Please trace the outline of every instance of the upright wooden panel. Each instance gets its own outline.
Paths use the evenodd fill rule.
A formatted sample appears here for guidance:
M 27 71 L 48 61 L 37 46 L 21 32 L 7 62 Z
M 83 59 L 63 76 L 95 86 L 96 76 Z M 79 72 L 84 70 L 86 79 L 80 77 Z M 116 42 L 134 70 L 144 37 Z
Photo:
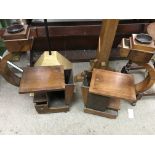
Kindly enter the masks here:
M 102 26 L 99 38 L 99 42 L 98 47 L 96 59 L 97 59 L 96 63 L 94 65 L 95 68 L 99 68 L 102 67 L 107 66 L 111 50 L 115 36 L 119 20 L 113 19 L 106 19 L 108 20 L 103 20 Z
M 73 97 L 74 91 L 74 85 L 72 84 L 67 84 L 69 85 L 65 85 L 65 104 L 69 105 L 69 104 L 71 101 Z

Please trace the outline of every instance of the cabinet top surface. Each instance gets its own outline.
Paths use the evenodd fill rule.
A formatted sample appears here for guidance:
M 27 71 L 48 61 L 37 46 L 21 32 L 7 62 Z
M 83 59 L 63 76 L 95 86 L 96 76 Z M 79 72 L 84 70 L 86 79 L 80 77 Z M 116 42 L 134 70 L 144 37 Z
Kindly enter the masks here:
M 136 94 L 135 90 L 134 79 L 132 75 L 123 74 L 123 73 L 114 72 L 106 70 L 98 69 L 94 69 L 93 72 L 91 81 L 89 91 L 91 93 L 105 96 L 114 97 L 122 99 L 130 100 L 132 101 L 136 100 Z

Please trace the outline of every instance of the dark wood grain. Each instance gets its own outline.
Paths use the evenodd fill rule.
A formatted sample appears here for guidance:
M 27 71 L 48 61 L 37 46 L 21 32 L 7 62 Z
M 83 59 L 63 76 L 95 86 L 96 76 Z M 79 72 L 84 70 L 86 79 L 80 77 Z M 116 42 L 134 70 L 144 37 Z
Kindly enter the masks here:
M 68 22 L 50 23 L 49 29 L 50 33 L 52 49 L 54 50 L 61 51 L 63 50 L 68 52 L 64 53 L 67 58 L 72 61 L 88 61 L 91 59 L 93 59 L 95 54 L 96 54 L 94 50 L 98 49 L 97 48 L 98 42 L 98 38 L 100 33 L 101 25 L 101 21 L 92 21 L 88 22 L 85 21 L 81 22 Z M 119 23 L 114 41 L 113 46 L 113 48 L 116 48 L 121 41 L 122 38 L 131 36 L 132 33 L 139 33 L 146 32 L 147 25 L 154 20 L 121 20 Z M 33 53 L 46 51 L 48 48 L 47 42 L 45 37 L 45 33 L 43 24 L 37 23 L 33 23 L 33 24 L 30 28 L 30 37 L 34 37 L 34 41 L 33 48 L 34 52 Z M 110 56 L 110 58 L 114 60 L 118 59 L 122 59 L 121 58 L 117 49 L 116 52 L 112 52 Z M 5 29 L 1 29 L 0 31 L 0 35 L 2 38 Z M 72 51 L 74 50 L 78 50 L 73 52 L 73 53 L 77 53 L 72 57 Z M 32 57 L 31 59 L 31 65 L 33 62 Z M 88 51 L 93 50 L 90 52 Z M 81 50 L 80 52 L 78 51 Z
M 67 26 L 69 25 L 61 26 L 49 26 L 49 29 L 51 40 L 52 49 L 55 50 L 88 50 L 93 49 L 91 50 L 97 49 L 98 42 L 98 38 L 100 33 L 101 28 L 101 24 L 91 25 L 78 25 L 78 24 L 75 26 Z M 149 23 L 131 23 L 129 24 L 119 24 L 118 27 L 114 41 L 113 46 L 114 47 L 116 48 L 120 42 L 123 36 L 124 37 L 128 37 L 133 33 L 140 33 L 145 31 L 141 28 L 148 24 Z M 45 31 L 43 26 L 37 27 L 31 27 L 32 32 L 32 36 L 36 37 L 35 38 L 35 42 L 36 42 L 33 47 L 34 50 L 47 50 L 47 45 L 45 35 Z

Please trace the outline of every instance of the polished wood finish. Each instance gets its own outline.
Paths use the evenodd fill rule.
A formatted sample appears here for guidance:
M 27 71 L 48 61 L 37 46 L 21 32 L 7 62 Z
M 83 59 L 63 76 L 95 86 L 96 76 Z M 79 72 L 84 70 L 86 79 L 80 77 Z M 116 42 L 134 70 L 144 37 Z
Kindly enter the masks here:
M 116 118 L 117 116 L 118 110 L 120 110 L 120 99 L 113 98 L 105 96 L 97 95 L 99 94 L 93 94 L 89 92 L 89 88 L 92 76 L 92 73 L 89 71 L 84 71 L 85 74 L 82 87 L 81 86 L 82 95 L 85 107 L 84 110 L 84 112 L 93 114 L 105 117 L 112 118 Z
M 121 43 L 119 47 L 120 47 L 120 54 L 122 57 L 126 57 L 127 58 L 131 61 L 138 63 L 148 63 L 152 57 L 155 52 L 154 53 L 155 48 L 154 48 L 155 46 L 152 44 L 153 42 L 149 45 L 147 45 L 141 44 L 135 41 L 133 41 L 133 37 L 135 39 L 136 35 L 135 33 L 132 38 L 131 36 L 129 39 L 125 38 L 123 38 Z M 151 51 L 148 51 L 149 50 Z
M 94 68 L 107 68 L 108 63 L 111 50 L 116 32 L 118 24 L 118 20 L 104 20 L 102 26 L 101 33 L 99 38 L 99 42 L 96 59 L 90 62 L 92 68 L 93 70 L 91 74 L 89 73 L 91 72 L 85 72 L 84 79 L 82 90 L 82 94 L 85 106 L 84 112 L 106 117 L 111 118 L 116 118 L 118 114 L 118 110 L 120 109 L 120 98 L 126 99 L 128 100 L 135 101 L 136 99 L 136 95 L 134 85 L 134 81 L 132 76 L 124 77 L 123 78 L 123 74 L 99 69 L 93 69 Z M 80 79 L 77 75 L 76 80 Z M 123 92 L 122 89 L 119 87 L 123 87 Z M 127 82 L 123 81 L 127 79 Z
M 137 94 L 142 93 L 151 88 L 155 82 L 155 71 L 154 67 L 153 69 L 151 65 L 147 64 L 139 64 L 142 66 L 146 69 L 147 72 L 148 70 L 148 75 L 147 76 L 143 81 L 138 83 L 138 84 L 135 85 L 136 91 Z
M 28 27 L 28 25 L 22 25 L 24 26 L 24 30 L 18 33 L 11 33 L 11 34 L 7 32 L 7 28 L 5 31 L 3 35 L 3 39 L 5 40 L 9 40 L 20 39 L 26 39 L 30 30 Z
M 134 84 L 134 79 L 132 75 L 128 75 L 116 72 L 108 71 L 109 70 L 94 69 L 93 72 L 91 81 L 90 85 L 89 92 L 92 93 L 105 96 L 113 97 L 122 99 L 131 100 L 135 101 L 136 100 L 136 96 Z
M 154 41 L 153 41 L 149 44 L 142 44 L 135 41 L 136 34 L 133 34 L 132 37 L 130 37 L 129 52 L 129 53 L 127 56 L 127 57 L 129 60 L 127 64 L 123 67 L 121 72 L 123 73 L 127 73 L 131 70 L 140 69 L 146 69 L 146 70 L 148 73 L 147 77 L 142 81 L 136 84 L 135 83 L 135 88 L 136 92 L 137 100 L 141 99 L 142 96 L 151 96 L 155 94 L 153 93 L 148 93 L 150 94 L 145 93 L 146 91 L 152 87 L 155 82 L 155 70 L 152 66 L 148 64 L 155 52 L 155 48 Z M 147 29 L 150 33 L 151 36 L 151 33 L 153 38 L 152 27 L 153 25 L 152 25 Z M 137 64 L 138 67 L 133 67 L 132 65 L 133 63 Z M 123 47 L 121 43 L 121 48 L 124 49 L 125 46 L 124 45 Z M 137 103 L 135 102 L 131 104 L 134 105 Z
M 154 41 L 152 40 L 153 41 L 149 44 L 142 44 L 136 41 L 135 39 L 137 35 L 138 34 L 132 34 L 131 38 L 130 36 L 131 44 L 131 49 L 136 50 L 138 50 L 149 53 L 154 53 L 155 49 Z
M 140 64 L 148 63 L 151 59 L 155 52 L 155 48 L 154 41 L 153 41 L 149 44 L 144 44 L 138 43 L 135 39 L 137 34 L 132 34 L 132 35 L 128 40 L 127 38 L 123 38 L 121 43 L 119 47 L 120 47 L 120 52 L 121 56 L 125 56 L 129 61 L 136 63 L 142 63 Z M 131 65 L 126 64 L 125 68 L 131 68 Z M 123 70 L 125 71 L 124 68 Z
M 65 90 L 64 71 L 62 66 L 55 66 L 49 67 L 41 66 L 39 67 L 29 67 L 24 70 L 21 80 L 20 84 L 19 93 L 28 93 L 44 91 L 57 90 Z
M 71 104 L 72 98 L 73 100 L 74 88 L 74 84 L 72 70 L 64 70 L 65 82 L 65 89 L 63 90 L 52 90 L 45 92 L 39 92 L 35 93 L 34 98 L 35 107 L 38 113 L 42 114 L 49 113 L 60 112 L 64 112 L 69 111 L 69 108 Z
M 7 54 L 9 55 L 4 56 L 2 60 L 0 60 L 0 73 L 7 82 L 15 86 L 18 86 L 19 88 L 20 83 L 20 79 L 21 81 L 20 77 L 19 77 L 13 72 L 12 72 L 8 66 L 7 61 L 11 60 L 13 58 L 13 54 L 11 53 Z
M 30 37 L 30 28 L 29 30 L 28 26 L 25 26 L 25 31 L 14 34 L 9 34 L 5 31 L 3 38 L 4 40 L 5 46 L 9 51 L 10 52 L 26 52 L 31 50 L 32 49 L 33 41 L 33 37 Z

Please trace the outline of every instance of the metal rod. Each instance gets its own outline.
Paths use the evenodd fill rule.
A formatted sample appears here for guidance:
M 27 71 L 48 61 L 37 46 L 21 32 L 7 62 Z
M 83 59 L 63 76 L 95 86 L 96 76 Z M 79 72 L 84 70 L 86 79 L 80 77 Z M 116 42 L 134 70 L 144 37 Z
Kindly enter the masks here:
M 23 72 L 23 70 L 14 64 L 9 61 L 7 61 L 7 65 L 8 64 L 14 68 L 21 72 Z M 0 55 L 0 59 L 2 60 L 3 59 Z
M 49 33 L 48 28 L 47 19 L 44 19 L 45 28 L 46 32 L 46 36 L 48 41 L 48 45 L 49 55 L 51 55 L 51 47 Z

